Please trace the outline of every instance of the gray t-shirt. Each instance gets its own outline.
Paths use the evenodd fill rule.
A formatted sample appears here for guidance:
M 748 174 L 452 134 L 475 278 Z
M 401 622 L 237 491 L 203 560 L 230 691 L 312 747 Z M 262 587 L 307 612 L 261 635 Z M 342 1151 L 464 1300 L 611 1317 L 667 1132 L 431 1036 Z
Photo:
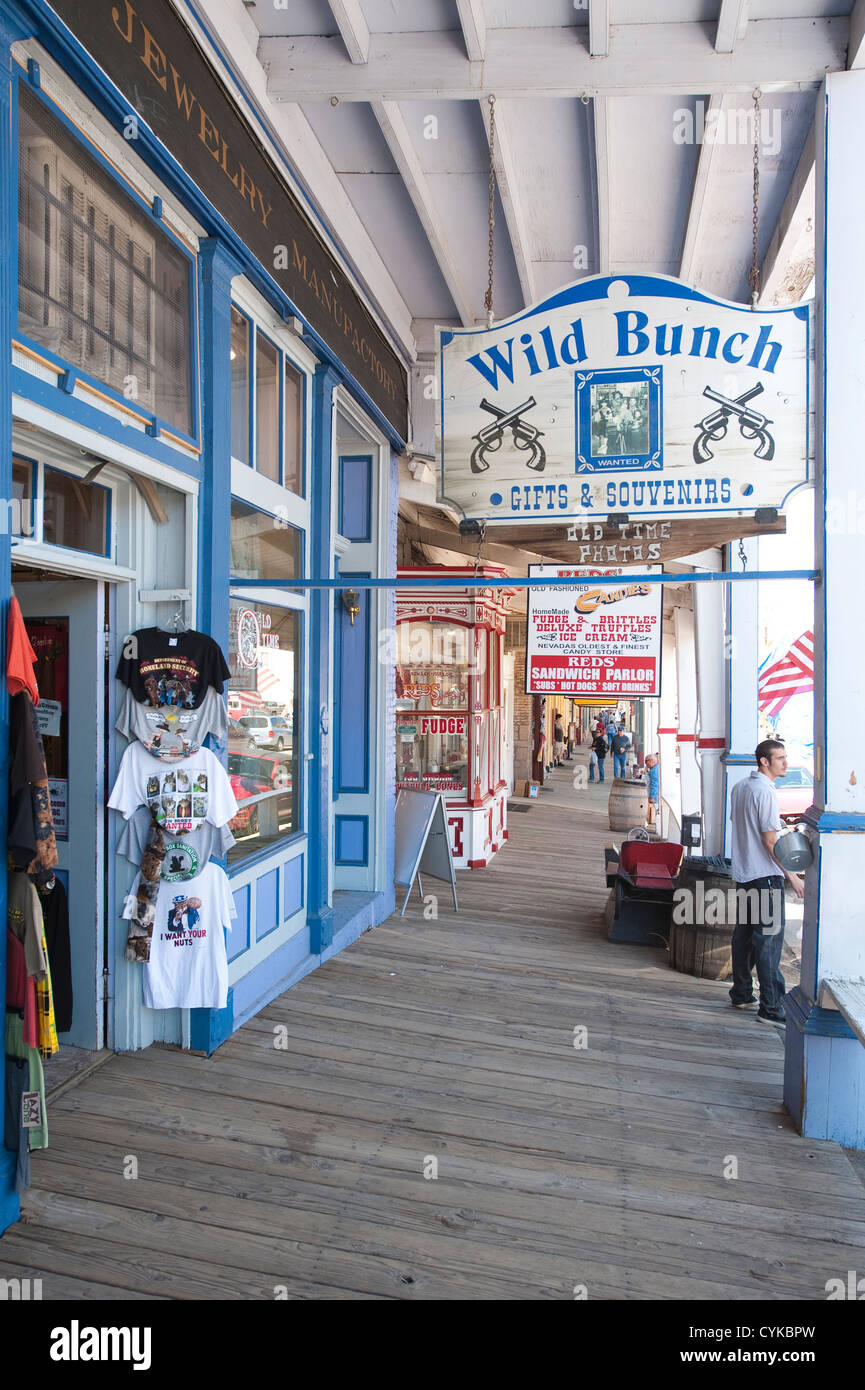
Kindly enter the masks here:
M 186 709 L 179 706 L 152 706 L 135 701 L 131 690 L 127 690 L 115 728 L 129 740 L 138 740 L 152 756 L 167 762 L 179 761 L 197 752 L 208 735 L 212 735 L 217 745 L 223 744 L 227 734 L 227 713 L 224 699 L 211 685 L 198 708 Z
M 228 826 L 216 827 L 205 821 L 198 829 L 174 836 L 165 833 L 166 855 L 160 877 L 167 880 L 184 880 L 195 876 L 212 857 L 222 858 L 236 841 Z M 137 866 L 141 864 L 151 819 L 149 809 L 144 806 L 137 809 L 130 819 L 123 822 L 116 852 Z
M 748 777 L 738 782 L 732 791 L 730 812 L 732 832 L 731 846 L 732 878 L 736 883 L 744 883 L 771 876 L 783 878 L 783 871 L 762 842 L 762 832 L 783 829 L 773 780 L 754 769 Z

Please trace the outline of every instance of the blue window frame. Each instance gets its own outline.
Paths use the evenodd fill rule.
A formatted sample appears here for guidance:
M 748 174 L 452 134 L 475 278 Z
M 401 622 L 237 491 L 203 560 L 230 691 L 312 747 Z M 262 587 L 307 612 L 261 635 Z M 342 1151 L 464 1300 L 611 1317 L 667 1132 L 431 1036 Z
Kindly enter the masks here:
M 305 497 L 307 377 L 286 352 L 245 311 L 231 304 L 231 366 L 232 388 L 231 452 L 233 457 L 298 497 Z

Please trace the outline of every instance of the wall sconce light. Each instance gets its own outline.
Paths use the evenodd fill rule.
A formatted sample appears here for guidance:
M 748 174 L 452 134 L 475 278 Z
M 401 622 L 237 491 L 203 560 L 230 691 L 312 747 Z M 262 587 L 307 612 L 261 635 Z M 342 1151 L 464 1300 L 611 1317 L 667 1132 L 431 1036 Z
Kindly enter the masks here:
M 342 591 L 342 599 L 343 605 L 350 617 L 350 622 L 353 627 L 356 616 L 360 613 L 359 595 L 357 591 L 352 588 Z

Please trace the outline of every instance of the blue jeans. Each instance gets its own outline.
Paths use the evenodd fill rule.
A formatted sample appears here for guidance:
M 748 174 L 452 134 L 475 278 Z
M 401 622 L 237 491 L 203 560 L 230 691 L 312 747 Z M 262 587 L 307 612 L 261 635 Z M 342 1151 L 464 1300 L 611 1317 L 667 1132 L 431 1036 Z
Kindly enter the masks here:
M 627 752 L 623 753 L 614 753 L 614 776 L 617 778 L 626 778 L 626 766 Z
M 603 783 L 605 779 L 604 773 L 605 767 L 605 758 L 599 757 L 598 760 L 598 770 L 599 776 L 598 780 Z
M 753 996 L 752 970 L 756 967 L 759 986 L 760 1008 L 762 1012 L 783 1015 L 783 1001 L 787 988 L 779 968 L 784 940 L 785 914 L 784 877 L 770 876 L 745 883 L 736 883 L 738 907 L 737 921 L 732 938 L 733 985 L 729 992 L 732 1003 L 743 1003 Z

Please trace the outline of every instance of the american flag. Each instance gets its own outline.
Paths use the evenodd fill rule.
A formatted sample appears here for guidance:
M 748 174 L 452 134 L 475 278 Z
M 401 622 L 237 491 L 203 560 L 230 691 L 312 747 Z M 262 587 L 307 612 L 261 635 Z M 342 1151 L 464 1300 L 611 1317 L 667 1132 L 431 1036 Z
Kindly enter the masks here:
M 776 717 L 793 695 L 813 691 L 814 663 L 814 644 L 812 631 L 807 631 L 794 642 L 784 656 L 766 667 L 759 676 L 759 707 L 770 717 Z

